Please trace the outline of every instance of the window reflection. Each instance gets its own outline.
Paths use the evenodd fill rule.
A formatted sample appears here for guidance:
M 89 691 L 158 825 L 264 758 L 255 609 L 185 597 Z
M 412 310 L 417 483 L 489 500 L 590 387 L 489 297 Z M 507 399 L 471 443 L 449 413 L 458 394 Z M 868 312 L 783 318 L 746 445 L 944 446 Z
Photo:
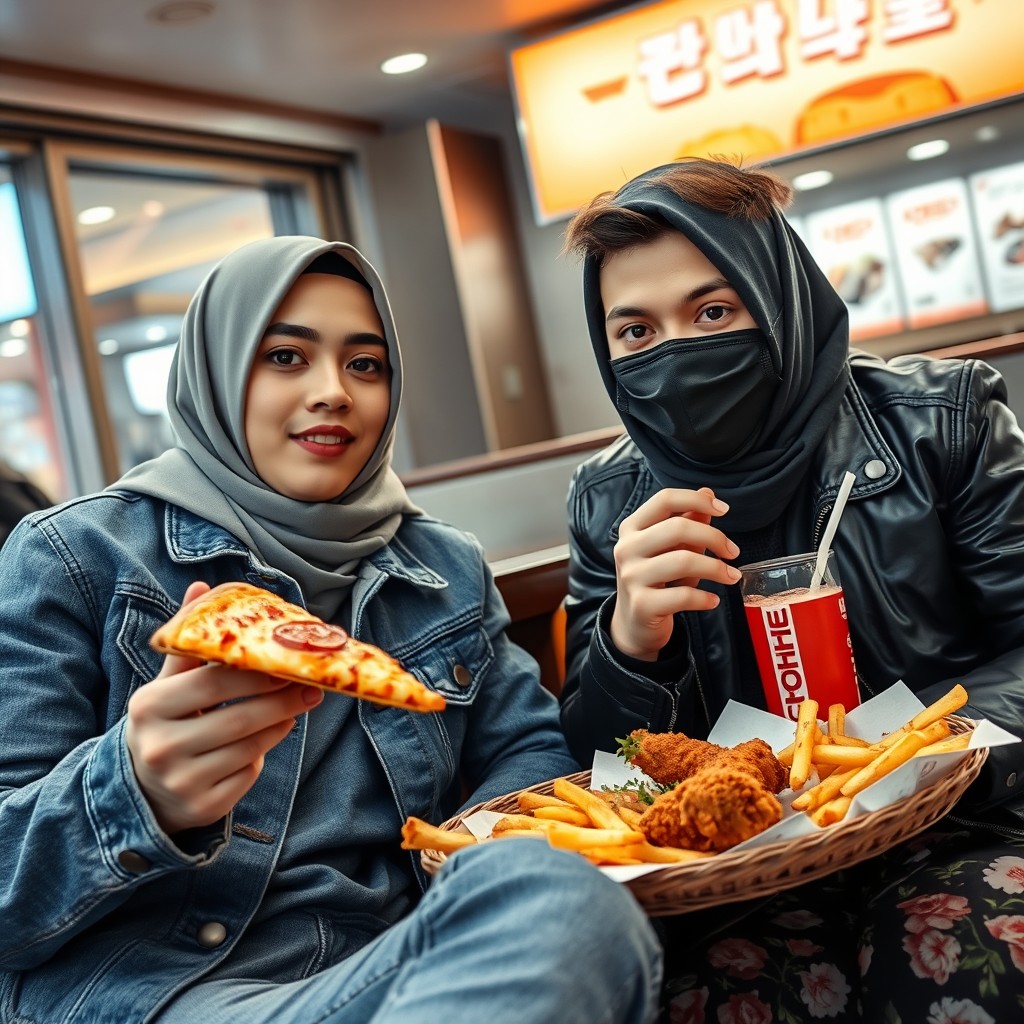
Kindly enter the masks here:
M 28 261 L 21 214 L 9 167 L 0 163 L 0 458 L 27 476 L 54 501 L 68 496 L 68 485 L 59 456 L 55 420 L 46 383 L 48 376 L 41 343 L 36 293 Z
M 77 169 L 70 172 L 69 178 L 84 285 L 91 309 L 94 340 L 100 357 L 106 401 L 119 448 L 118 456 L 121 472 L 163 451 L 174 442 L 164 406 L 167 372 L 189 299 L 208 270 L 226 253 L 249 241 L 274 235 L 269 196 L 258 188 L 151 176 Z

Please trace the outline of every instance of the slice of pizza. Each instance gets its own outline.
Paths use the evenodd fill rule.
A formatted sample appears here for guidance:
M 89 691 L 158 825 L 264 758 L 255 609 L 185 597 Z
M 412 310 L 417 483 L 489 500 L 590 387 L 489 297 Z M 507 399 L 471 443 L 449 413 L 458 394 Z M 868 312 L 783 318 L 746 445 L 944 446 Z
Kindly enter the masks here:
M 354 638 L 338 626 L 327 623 L 269 591 L 244 583 L 228 583 L 215 587 L 194 602 L 180 609 L 150 638 L 151 647 L 164 654 L 178 654 L 247 669 L 384 704 L 424 712 L 444 710 L 446 700 L 403 669 L 396 660 L 377 647 Z

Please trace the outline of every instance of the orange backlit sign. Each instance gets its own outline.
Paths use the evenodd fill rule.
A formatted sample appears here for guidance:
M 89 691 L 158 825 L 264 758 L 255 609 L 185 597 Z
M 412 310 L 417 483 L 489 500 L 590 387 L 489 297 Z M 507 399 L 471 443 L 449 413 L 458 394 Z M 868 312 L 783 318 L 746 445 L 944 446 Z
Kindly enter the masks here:
M 1022 0 L 665 0 L 631 9 L 514 50 L 510 56 L 513 86 L 538 220 L 545 223 L 569 215 L 599 192 L 615 188 L 641 171 L 684 155 L 723 154 L 758 161 L 806 150 L 1024 92 L 1024 62 L 1019 55 L 1024 13 Z

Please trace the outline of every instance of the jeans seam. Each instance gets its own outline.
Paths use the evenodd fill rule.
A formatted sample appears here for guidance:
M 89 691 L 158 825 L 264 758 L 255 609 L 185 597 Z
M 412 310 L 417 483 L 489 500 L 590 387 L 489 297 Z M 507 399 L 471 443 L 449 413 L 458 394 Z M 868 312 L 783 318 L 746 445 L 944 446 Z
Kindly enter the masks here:
M 380 973 L 366 979 L 363 985 L 346 995 L 344 999 L 328 1007 L 322 1015 L 310 1021 L 310 1024 L 321 1024 L 347 1005 L 368 989 L 399 969 L 400 963 L 394 963 Z

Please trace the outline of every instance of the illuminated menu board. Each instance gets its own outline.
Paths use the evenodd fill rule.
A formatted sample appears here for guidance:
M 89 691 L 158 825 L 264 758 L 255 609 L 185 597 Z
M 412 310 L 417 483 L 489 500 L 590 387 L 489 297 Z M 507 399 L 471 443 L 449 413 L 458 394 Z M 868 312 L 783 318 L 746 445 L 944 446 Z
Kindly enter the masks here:
M 997 312 L 1024 307 L 1024 162 L 975 174 L 969 179 L 982 256 L 992 309 Z
M 955 178 L 893 193 L 886 198 L 886 207 L 895 248 L 909 326 L 914 329 L 988 313 L 971 219 L 967 187 L 963 179 Z
M 901 329 L 904 323 L 896 278 L 895 259 L 885 227 L 883 203 L 875 197 L 806 215 L 804 221 L 806 232 L 805 239 L 809 249 L 849 309 L 851 342 L 893 333 Z
M 511 77 L 537 219 L 543 224 L 569 215 L 600 192 L 616 188 L 638 173 L 685 155 L 742 157 L 751 162 L 818 147 L 1023 92 L 1024 62 L 1021 58 L 1022 0 L 665 0 L 636 7 L 516 49 L 510 55 Z

